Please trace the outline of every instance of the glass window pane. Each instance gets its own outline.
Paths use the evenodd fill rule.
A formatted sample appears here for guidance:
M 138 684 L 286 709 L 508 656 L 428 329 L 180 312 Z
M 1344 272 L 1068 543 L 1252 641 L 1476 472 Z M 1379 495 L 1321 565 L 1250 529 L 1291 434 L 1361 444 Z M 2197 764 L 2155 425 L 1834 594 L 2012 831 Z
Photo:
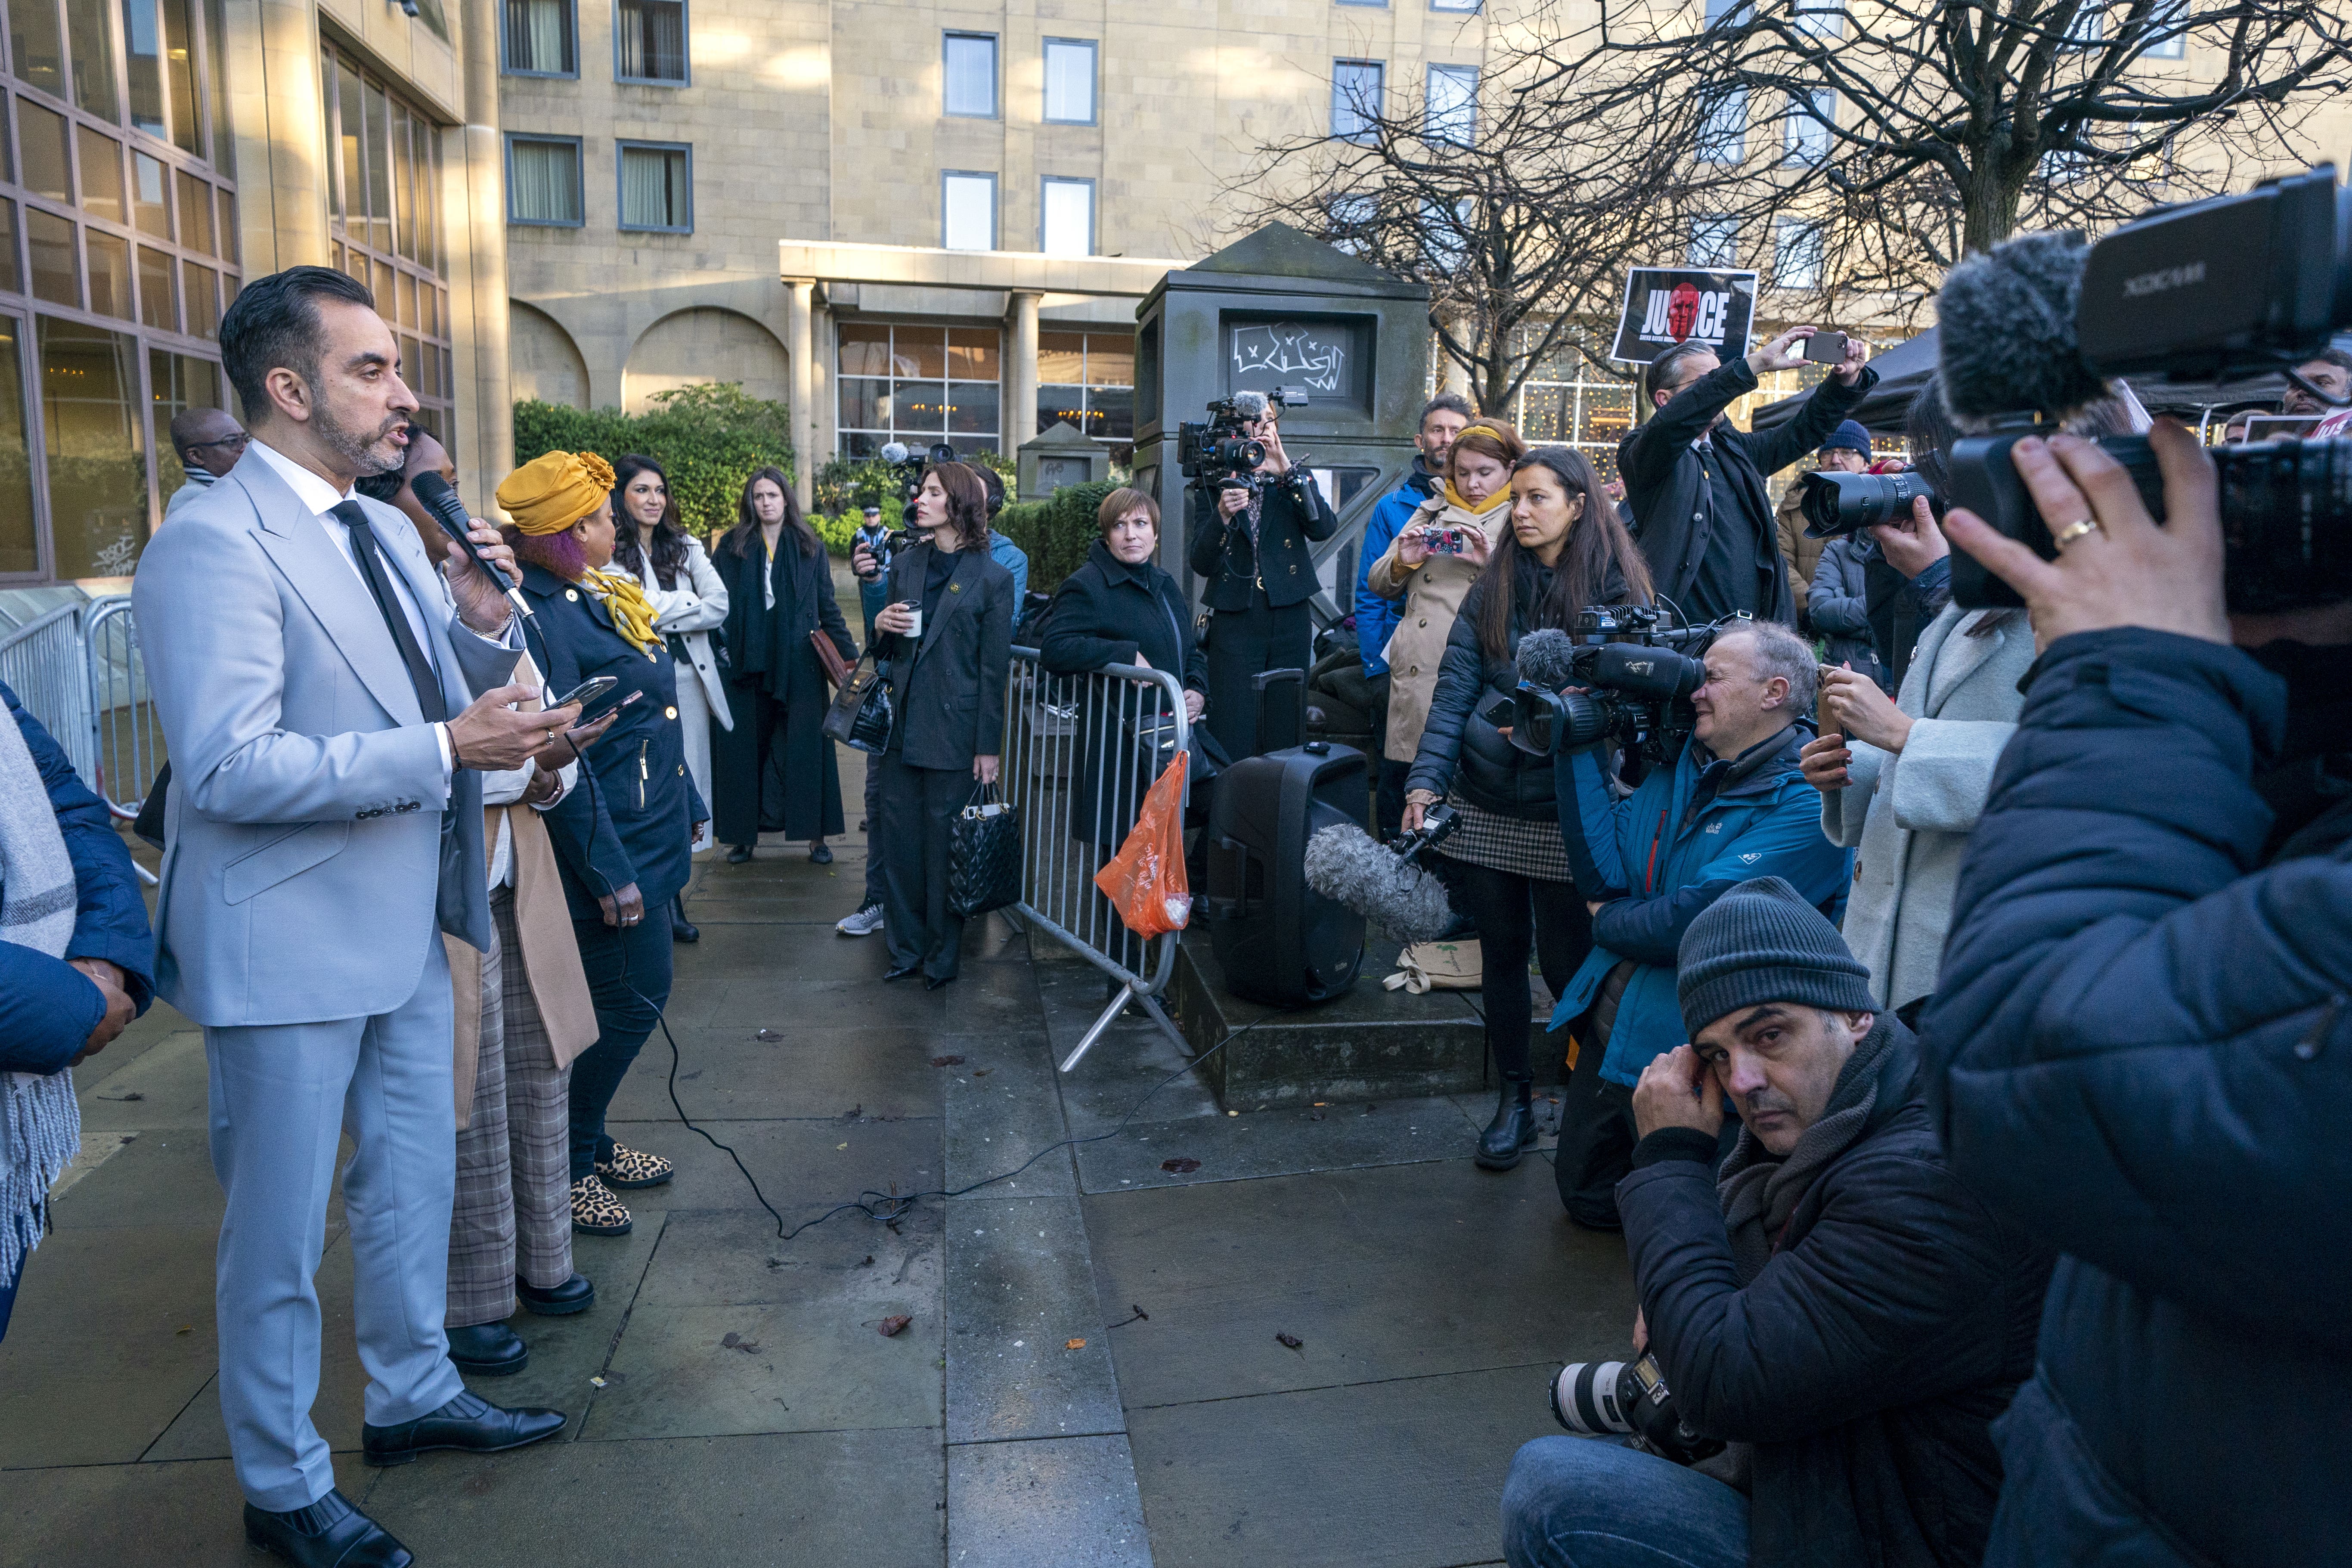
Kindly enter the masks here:
M 1432 139 L 1467 146 L 1475 140 L 1477 70 L 1469 67 L 1432 66 L 1426 79 L 1425 133 Z
M 208 81 L 209 120 L 219 142 L 208 154 L 215 166 L 233 179 L 236 170 L 233 139 L 228 133 L 225 64 L 227 44 L 224 0 L 205 0 L 205 26 L 208 43 L 205 51 Z M 204 144 L 190 149 L 207 156 Z M 167 47 L 169 36 L 169 13 L 167 1 Z M 179 76 L 173 70 L 172 79 L 176 84 Z
M 127 222 L 122 180 L 121 143 L 89 126 L 77 126 L 83 194 L 82 206 L 97 216 L 118 223 Z
M 1333 68 L 1330 135 L 1343 140 L 1363 140 L 1369 136 L 1370 124 L 1383 113 L 1383 67 L 1380 62 L 1336 61 Z
M 38 325 L 50 508 L 56 573 L 61 579 L 130 574 L 146 536 L 149 514 L 143 410 L 139 405 L 138 344 L 131 336 L 44 316 Z
M 73 226 L 68 220 L 36 208 L 27 208 L 26 216 L 32 278 L 32 291 L 37 299 L 79 309 L 81 303 L 78 278 L 78 257 Z
M 362 134 L 365 120 L 362 82 L 348 68 L 338 67 L 337 84 L 342 191 L 346 208 L 346 231 L 355 237 L 364 237 L 364 167 Z
M 135 319 L 130 273 L 129 242 L 92 227 L 85 229 L 89 281 L 89 308 L 95 312 L 128 320 Z
M 1090 41 L 1047 39 L 1045 45 L 1045 119 L 1049 121 L 1092 123 L 1096 117 L 1096 48 Z
M 399 324 L 410 327 L 417 325 L 416 290 L 414 277 L 405 273 L 400 273 L 396 281 L 396 320 Z
M 215 249 L 212 220 L 211 188 L 184 171 L 176 171 L 181 224 L 181 243 L 192 249 L 210 252 Z
M 946 174 L 943 183 L 943 246 L 950 249 L 991 250 L 995 248 L 994 179 L 992 175 Z
M 365 85 L 365 136 L 367 146 L 368 243 L 382 252 L 393 249 L 392 238 L 389 101 L 383 89 L 372 82 Z
M 14 0 L 7 7 L 10 26 L 12 56 L 18 78 L 32 86 L 59 98 L 65 95 L 62 44 L 56 0 Z M 16 328 L 12 322 L 7 329 L 13 333 Z
M 167 83 L 173 142 L 185 151 L 202 156 L 205 151 L 200 134 L 194 53 L 194 46 L 186 0 L 162 0 L 163 32 L 163 68 Z M 128 0 L 131 5 L 144 5 L 145 0 Z M 137 89 L 134 79 L 134 110 Z
M 1042 250 L 1046 255 L 1090 256 L 1093 248 L 1093 184 L 1089 181 L 1048 179 L 1043 184 L 1042 220 Z
M 686 37 L 683 4 L 678 0 L 620 0 L 617 72 L 623 79 L 682 82 L 687 78 Z
M 111 36 L 105 0 L 67 0 L 66 9 L 74 82 L 74 101 L 82 110 L 112 121 L 117 115 Z
M 901 378 L 915 377 L 929 379 L 943 378 L 946 374 L 945 332 L 943 329 L 903 326 L 894 329 L 894 374 Z
M 220 308 L 217 302 L 215 275 L 212 268 L 191 262 L 183 262 L 183 295 L 186 319 L 185 329 L 193 336 L 212 337 L 217 332 Z
M 1085 429 L 1084 388 L 1075 384 L 1045 384 L 1041 383 L 1038 391 L 1037 428 L 1041 433 L 1051 428 L 1055 424 L 1066 422 L 1081 430 Z
M 123 0 L 122 8 L 130 94 L 130 122 L 132 127 L 161 138 L 164 132 L 161 37 L 155 0 Z
M 18 116 L 23 184 L 29 192 L 69 204 L 73 199 L 67 148 L 67 121 L 63 116 L 19 99 Z
M 1133 339 L 1131 335 L 1095 332 L 1087 335 L 1087 382 L 1093 386 L 1129 386 L 1133 384 Z
M 175 268 L 170 256 L 143 246 L 138 251 L 141 299 L 141 319 L 146 325 L 167 331 L 177 331 Z
M 414 208 L 413 126 L 408 108 L 395 100 L 392 104 L 391 149 L 397 253 L 413 260 L 416 258 L 416 234 Z
M 400 357 L 399 374 L 415 389 L 427 391 L 437 396 L 437 366 L 428 363 L 416 340 L 413 336 L 403 335 L 397 340 Z
M 1576 437 L 1580 442 L 1601 444 L 1613 451 L 1618 441 L 1631 429 L 1633 422 L 1633 395 L 1630 388 L 1622 386 L 1596 386 L 1588 384 L 1581 390 L 1581 403 Z
M 844 375 L 868 374 L 887 374 L 889 367 L 889 328 L 881 326 L 844 323 L 837 328 L 837 370 Z
M 995 381 L 999 379 L 999 333 L 994 328 L 950 329 L 948 334 L 947 374 L 951 378 Z
M 572 32 L 572 16 L 570 0 L 505 0 L 506 68 L 510 72 L 569 75 L 575 73 Z
M 946 387 L 942 381 L 898 382 L 891 403 L 892 427 L 898 431 L 922 434 L 944 433 L 947 403 Z
M 1040 383 L 1082 384 L 1085 379 L 1084 363 L 1085 335 L 1077 332 L 1040 331 L 1038 342 L 1038 376 Z
M 999 386 L 993 382 L 956 383 L 950 388 L 950 395 L 948 410 L 948 428 L 951 434 L 994 435 L 999 431 Z
M 992 118 L 996 115 L 996 40 L 994 37 L 950 33 L 945 36 L 944 111 L 948 115 Z
M 1134 435 L 1133 405 L 1134 394 L 1131 388 L 1092 387 L 1087 392 L 1090 419 L 1086 430 L 1092 437 L 1131 441 Z
M 221 405 L 218 400 L 218 367 L 206 361 L 151 348 L 148 354 L 153 434 L 155 437 L 160 496 L 165 503 L 185 484 L 185 468 L 173 445 L 170 431 L 171 420 L 188 408 L 215 408 Z
M 235 199 L 229 191 L 215 188 L 218 225 L 215 235 L 216 253 L 225 260 L 234 263 L 240 259 Z
M 16 239 L 16 206 L 13 202 L 0 201 L 0 288 L 13 292 L 20 289 L 22 286 L 18 272 L 18 258 Z
M 0 315 L 0 573 L 32 573 L 38 568 L 36 511 L 33 503 L 26 413 L 23 400 L 20 342 L 23 323 L 16 318 Z
M 524 223 L 580 224 L 583 220 L 579 145 L 569 142 L 541 142 L 517 138 L 510 142 L 509 194 L 511 220 Z
M 1571 439 L 1574 405 L 1573 389 L 1555 384 L 1529 384 L 1523 386 L 1516 422 L 1523 437 L 1532 443 L 1560 443 Z
M 168 241 L 171 237 L 165 165 L 159 160 L 143 153 L 133 153 L 131 197 L 134 221 L 141 231 L 155 238 Z
M 887 428 L 888 384 L 887 380 L 845 375 L 839 382 L 838 426 L 844 428 Z
M 691 228 L 688 153 L 684 150 L 623 145 L 620 149 L 620 227 L 626 229 L 684 230 Z
M 367 280 L 369 288 L 380 311 L 391 309 L 394 292 L 394 271 L 390 265 L 382 261 L 373 261 L 371 275 Z

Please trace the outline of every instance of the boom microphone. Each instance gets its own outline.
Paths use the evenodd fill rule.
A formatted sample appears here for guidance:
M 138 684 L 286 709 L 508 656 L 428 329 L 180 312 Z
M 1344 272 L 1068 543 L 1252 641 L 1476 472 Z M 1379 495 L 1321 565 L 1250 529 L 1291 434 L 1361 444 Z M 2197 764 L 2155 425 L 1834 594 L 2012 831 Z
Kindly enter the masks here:
M 441 474 L 428 470 L 416 473 L 410 480 L 410 491 L 430 511 L 460 549 L 494 581 L 503 585 L 507 596 L 530 627 L 537 628 L 536 615 L 516 584 L 487 562 L 470 537 L 472 521 L 460 497 Z
M 1577 645 L 1565 631 L 1547 626 L 1529 632 L 1521 639 L 1517 651 L 1517 673 L 1518 681 L 1553 693 L 1577 682 L 1573 657 Z
M 1379 844 L 1360 828 L 1349 824 L 1334 824 L 1318 830 L 1309 839 L 1302 861 L 1306 880 L 1317 892 L 1360 913 L 1409 943 L 1437 941 L 1453 932 L 1459 924 L 1440 879 L 1406 857 Z
M 2076 314 L 2090 248 L 2074 237 L 2060 234 L 2034 234 L 2012 239 L 1986 255 L 1971 256 L 1951 269 L 1937 300 L 1940 379 L 1945 404 L 1954 416 L 1973 420 L 2037 413 L 2053 419 L 2112 395 L 2106 384 L 2084 359 L 2077 337 Z
M 911 449 L 903 443 L 894 440 L 885 444 L 880 449 L 879 455 L 886 463 L 896 465 L 904 462 L 911 454 Z
M 1244 420 L 1254 423 L 1264 419 L 1268 410 L 1268 397 L 1261 391 L 1244 389 L 1234 393 L 1232 399 L 1234 411 Z

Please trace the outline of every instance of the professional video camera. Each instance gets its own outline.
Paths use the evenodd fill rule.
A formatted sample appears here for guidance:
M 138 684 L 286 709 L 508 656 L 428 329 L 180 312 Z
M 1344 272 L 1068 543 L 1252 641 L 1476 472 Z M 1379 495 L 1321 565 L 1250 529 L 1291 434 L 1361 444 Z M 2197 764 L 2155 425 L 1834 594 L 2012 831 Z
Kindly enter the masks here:
M 1570 752 L 1609 737 L 1656 764 L 1670 764 L 1691 732 L 1696 717 L 1688 699 L 1706 679 L 1701 658 L 1717 637 L 1752 618 L 1744 611 L 1699 626 L 1662 626 L 1663 612 L 1647 605 L 1600 605 L 1582 608 L 1569 629 L 1541 628 L 1524 637 L 1517 651 L 1519 684 L 1513 695 L 1509 739 L 1520 750 L 1538 756 Z
M 2068 235 L 2027 236 L 1954 268 L 1938 300 L 1943 389 L 1952 414 L 1986 433 L 1960 439 L 1951 455 L 1951 499 L 2050 559 L 2057 550 L 2011 458 L 2017 439 L 2047 431 L 2068 412 L 2109 395 L 2105 378 L 2126 374 L 2201 381 L 2280 370 L 2325 403 L 2336 402 L 2296 378 L 2294 368 L 2328 348 L 2333 331 L 2352 324 L 2352 204 L 2329 164 L 2265 183 L 2248 193 L 2157 210 L 2086 247 Z M 2216 450 L 2227 605 L 2235 612 L 2268 613 L 2352 598 L 2352 441 L 2282 438 Z M 2161 476 L 2145 437 L 2112 437 L 2098 443 L 2130 473 L 2153 517 L 2164 519 Z M 1953 556 L 1954 599 L 1971 608 L 2021 604 L 2014 591 L 1969 558 Z
M 1284 386 L 1270 394 L 1248 389 L 1209 405 L 1207 422 L 1180 422 L 1178 428 L 1179 470 L 1193 481 L 1195 488 L 1213 492 L 1229 479 L 1247 480 L 1254 489 L 1257 483 L 1255 471 L 1267 454 L 1264 443 L 1250 433 L 1266 416 L 1270 406 L 1305 406 L 1310 399 L 1306 388 Z
M 893 481 L 898 488 L 901 506 L 910 506 L 919 492 L 924 470 L 932 464 L 959 461 L 954 447 L 944 441 L 932 443 L 926 448 L 919 448 L 893 439 L 880 448 L 879 458 L 892 469 Z
M 1565 1429 L 1580 1436 L 1633 1434 L 1635 1445 L 1680 1465 L 1691 1465 L 1723 1452 L 1726 1443 L 1694 1432 L 1681 1418 L 1654 1353 L 1644 1353 L 1633 1363 L 1611 1362 L 1565 1364 L 1552 1378 L 1549 1394 L 1553 1415 Z
M 1800 476 L 1801 509 L 1808 538 L 1834 539 L 1909 516 L 1916 498 L 1926 497 L 1935 516 L 1940 519 L 1946 504 L 1916 469 L 1893 473 L 1850 473 L 1833 470 L 1814 471 Z

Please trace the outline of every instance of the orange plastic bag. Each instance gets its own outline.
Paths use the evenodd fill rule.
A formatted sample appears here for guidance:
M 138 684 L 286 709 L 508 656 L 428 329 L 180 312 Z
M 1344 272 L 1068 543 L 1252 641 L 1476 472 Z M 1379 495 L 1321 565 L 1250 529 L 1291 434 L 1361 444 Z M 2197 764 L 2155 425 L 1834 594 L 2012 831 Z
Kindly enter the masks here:
M 1146 794 L 1135 826 L 1114 858 L 1097 873 L 1094 880 L 1130 930 L 1146 938 L 1171 932 L 1186 926 L 1192 904 L 1182 844 L 1183 788 L 1190 757 L 1181 750 Z

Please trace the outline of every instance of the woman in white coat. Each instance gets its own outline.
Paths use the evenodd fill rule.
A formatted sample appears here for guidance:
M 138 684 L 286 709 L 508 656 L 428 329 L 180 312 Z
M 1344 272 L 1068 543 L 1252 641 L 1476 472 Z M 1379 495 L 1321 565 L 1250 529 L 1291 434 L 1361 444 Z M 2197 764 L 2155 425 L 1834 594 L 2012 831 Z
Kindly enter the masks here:
M 656 616 L 656 629 L 665 637 L 678 665 L 691 668 L 696 679 L 677 680 L 677 701 L 688 770 L 704 801 L 711 798 L 710 721 L 731 731 L 733 721 L 709 635 L 726 620 L 730 598 L 701 542 L 682 529 L 664 468 L 650 457 L 624 455 L 615 467 L 618 492 L 614 565 L 635 575 Z M 674 936 L 682 942 L 698 940 L 698 931 L 686 921 L 681 894 L 672 912 Z M 693 850 L 710 848 L 713 841 L 707 823 Z

